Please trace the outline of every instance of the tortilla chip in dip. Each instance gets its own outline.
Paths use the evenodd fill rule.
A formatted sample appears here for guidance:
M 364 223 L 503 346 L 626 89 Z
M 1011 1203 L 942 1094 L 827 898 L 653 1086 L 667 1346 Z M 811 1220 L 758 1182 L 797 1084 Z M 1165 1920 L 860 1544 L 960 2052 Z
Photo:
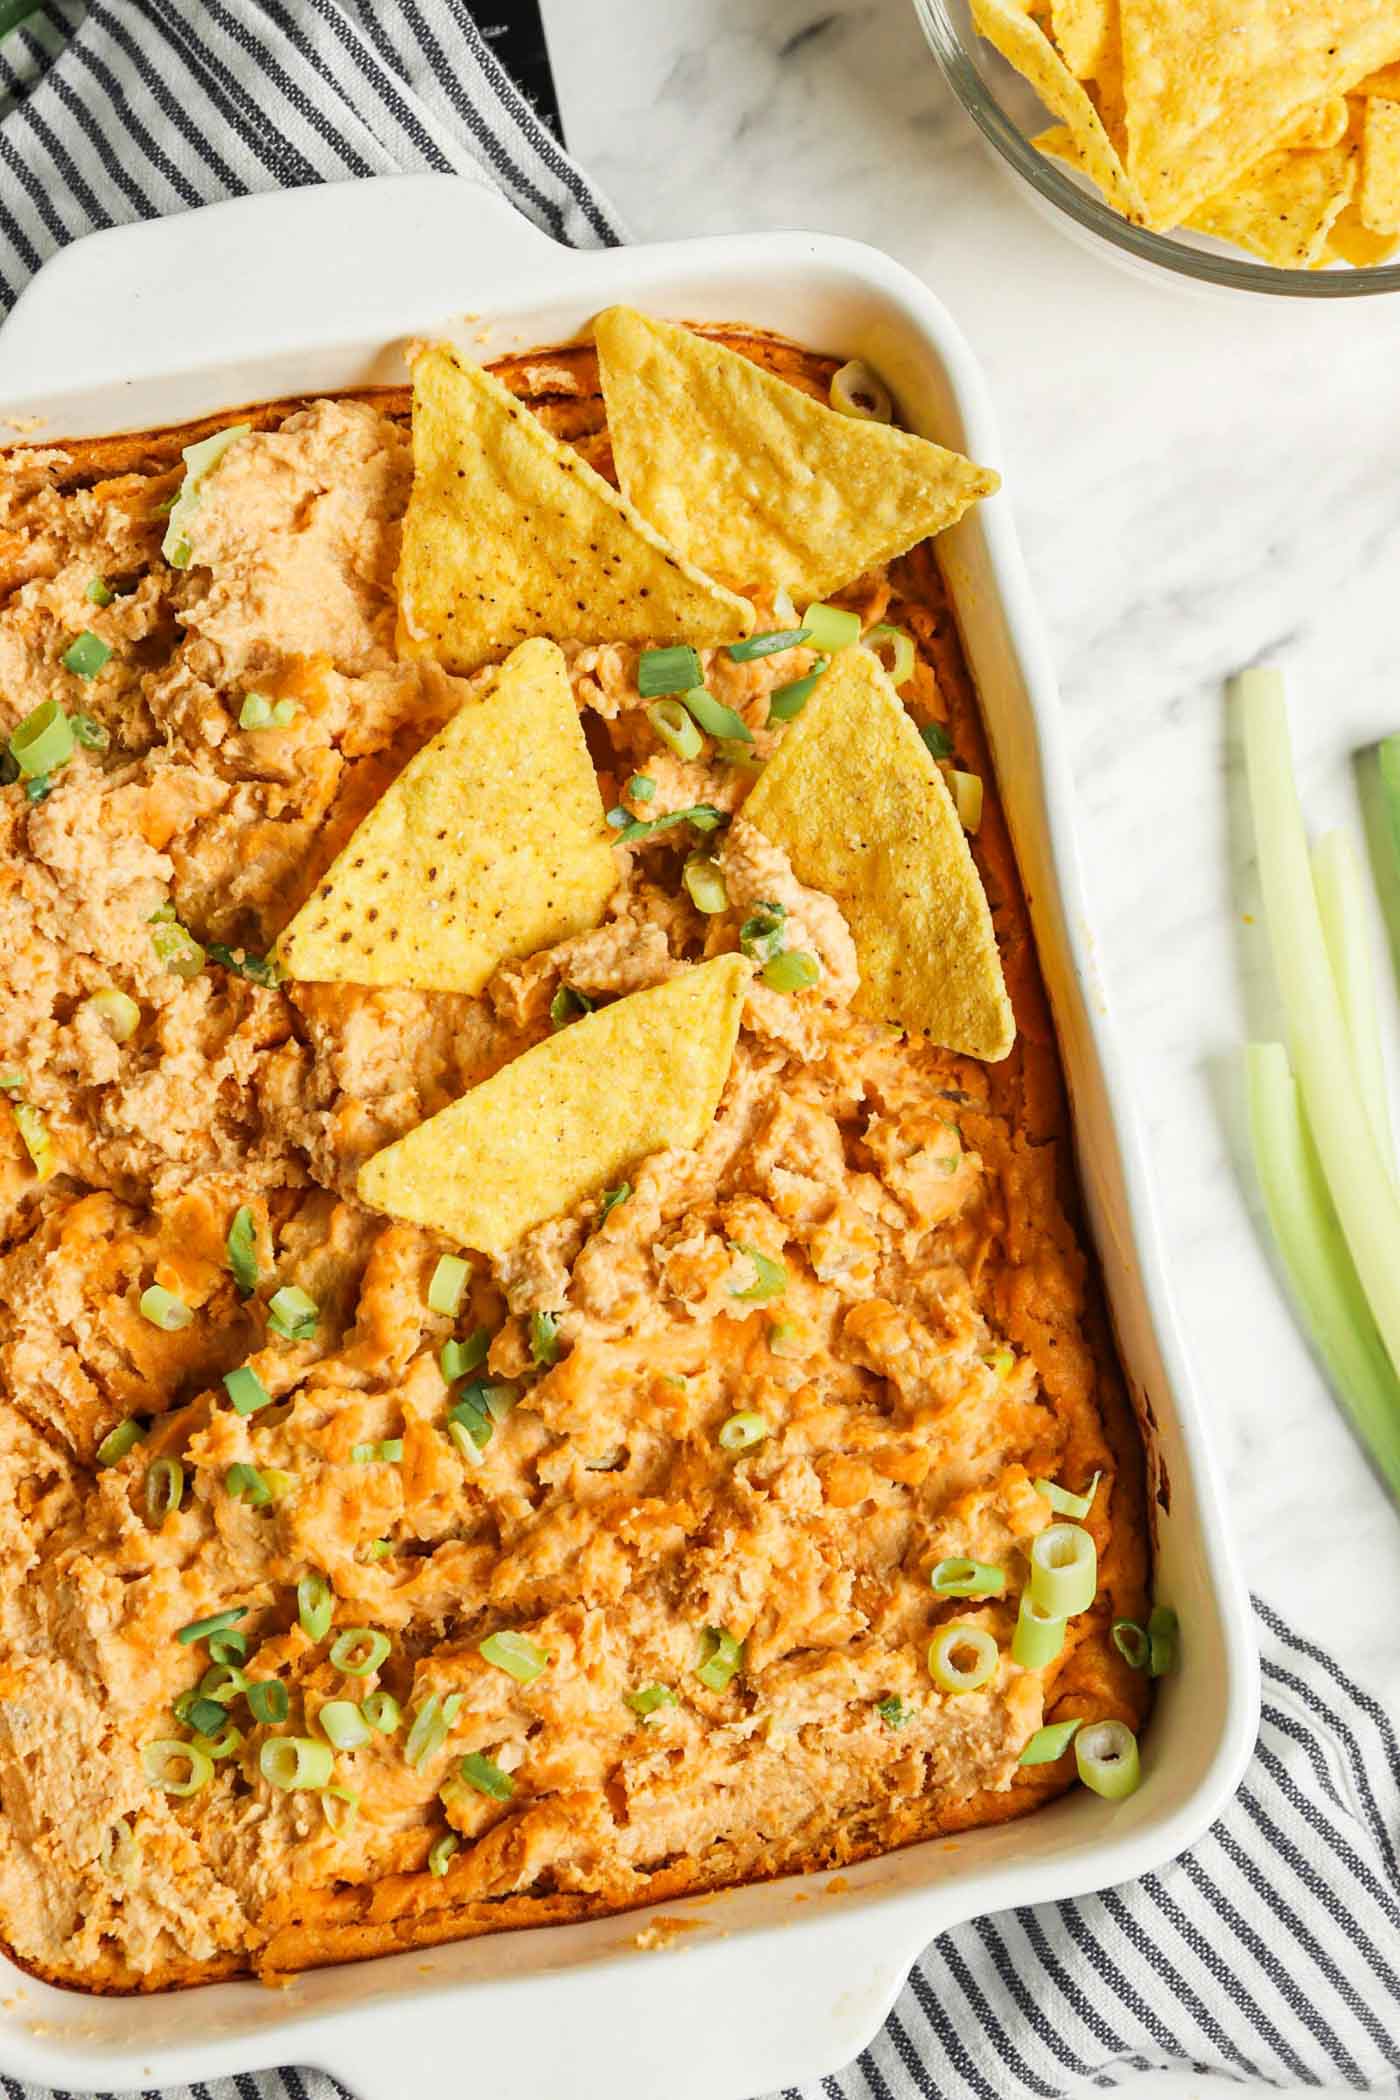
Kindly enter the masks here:
M 997 489 L 998 476 L 925 439 L 886 424 L 842 415 L 720 343 L 623 306 L 600 314 L 595 331 L 614 454 L 622 487 L 641 513 L 691 560 L 742 588 L 787 588 L 800 597 L 819 598 L 953 523 L 973 502 Z
M 855 943 L 862 981 L 853 1005 L 868 1017 L 927 1035 L 940 1046 L 985 1060 L 1001 1060 L 1011 1048 L 1015 1031 L 988 903 L 949 789 L 882 666 L 870 651 L 851 647 L 836 656 L 743 804 L 743 816 L 786 852 L 799 882 L 828 892 L 841 906 Z
M 290 977 L 312 982 L 340 981 L 476 994 L 499 964 L 595 925 L 617 880 L 605 832 L 603 807 L 561 652 L 551 641 L 534 638 L 513 651 L 484 698 L 470 698 L 435 737 L 412 758 L 362 822 L 277 943 L 277 956 Z
M 365 1203 L 399 1218 L 441 1230 L 461 1245 L 492 1255 L 505 1254 L 528 1230 L 610 1183 L 618 1185 L 637 1160 L 659 1150 L 695 1146 L 712 1120 L 730 1068 L 750 966 L 743 957 L 726 954 L 597 1010 L 516 1058 L 456 1102 L 368 1160 L 358 1174 L 358 1192 Z
M 740 638 L 753 628 L 753 608 L 683 560 L 569 444 L 556 438 L 500 381 L 443 345 L 425 349 L 414 362 L 413 416 L 414 476 L 398 574 L 400 654 L 432 656 L 450 671 L 467 672 L 498 658 L 524 639 L 544 633 L 559 641 L 677 642 L 703 646 Z

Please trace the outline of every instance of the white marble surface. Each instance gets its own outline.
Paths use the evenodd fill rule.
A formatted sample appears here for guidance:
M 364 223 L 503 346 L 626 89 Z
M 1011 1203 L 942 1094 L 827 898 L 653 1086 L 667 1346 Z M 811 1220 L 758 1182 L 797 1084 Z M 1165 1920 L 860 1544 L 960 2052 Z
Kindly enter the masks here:
M 927 55 L 908 0 L 544 0 L 569 142 L 641 240 L 764 226 L 841 232 L 884 246 L 946 300 L 985 366 L 1002 421 L 1005 478 L 1059 665 L 1103 970 L 1138 1079 L 1179 1311 L 1214 1425 L 1239 1544 L 1249 1581 L 1400 1708 L 1400 1522 L 1338 1413 L 1290 1316 L 1264 1249 L 1241 1127 L 1238 1048 L 1247 1035 L 1279 1033 L 1239 816 L 1240 767 L 1222 690 L 1230 671 L 1265 656 L 1290 671 L 1298 765 L 1310 824 L 1360 827 L 1354 754 L 1400 724 L 1400 296 L 1321 307 L 1186 289 L 1167 278 L 1145 281 L 1054 231 L 974 134 Z M 1377 914 L 1374 944 L 1397 1079 L 1400 1075 L 1395 976 Z M 1205 2091 L 1202 2081 L 1152 2080 L 1150 2096 Z

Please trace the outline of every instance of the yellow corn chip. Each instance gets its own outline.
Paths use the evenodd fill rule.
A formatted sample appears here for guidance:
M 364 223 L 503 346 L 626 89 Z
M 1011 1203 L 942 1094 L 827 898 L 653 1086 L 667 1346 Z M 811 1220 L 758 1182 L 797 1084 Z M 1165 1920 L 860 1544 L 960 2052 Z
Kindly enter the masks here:
M 1299 112 L 1274 142 L 1274 150 L 1330 147 L 1341 142 L 1347 134 L 1349 123 L 1347 96 L 1337 94 Z
M 1383 67 L 1361 79 L 1350 92 L 1362 96 L 1378 95 L 1390 99 L 1400 100 L 1400 61 Z
M 277 943 L 278 958 L 293 978 L 476 993 L 503 959 L 524 955 L 596 924 L 617 880 L 600 797 L 562 655 L 552 642 L 535 639 L 514 650 L 484 698 L 470 698 L 436 736 L 413 757 L 368 814 Z
M 1198 0 L 1188 9 L 1178 0 L 1120 0 L 1129 155 L 1128 170 L 1154 228 L 1174 227 L 1227 188 L 1274 147 L 1287 124 L 1303 107 L 1348 90 L 1362 76 L 1395 57 L 1400 34 L 1394 0 Z
M 1362 145 L 1362 164 L 1358 195 L 1358 214 L 1365 229 L 1384 238 L 1400 231 L 1400 102 L 1374 95 L 1366 100 Z
M 742 587 L 788 588 L 800 597 L 819 598 L 951 524 L 976 500 L 996 489 L 999 477 L 920 437 L 886 425 L 841 415 L 732 350 L 681 327 L 618 306 L 600 315 L 595 325 L 611 437 L 621 483 L 644 516 L 693 560 Z
M 1095 103 L 1036 24 L 1007 0 L 971 0 L 975 28 L 1029 81 L 1044 104 L 1060 119 L 1075 142 L 1078 164 L 1117 210 L 1136 224 L 1144 218 L 1143 207 Z
M 398 576 L 401 654 L 433 656 L 448 669 L 464 673 L 497 658 L 524 639 L 544 633 L 557 640 L 718 643 L 752 631 L 753 609 L 682 559 L 570 445 L 559 440 L 493 376 L 438 345 L 420 354 L 414 366 L 413 433 L 415 470 Z
M 390 1215 L 441 1230 L 460 1245 L 494 1255 L 506 1253 L 526 1231 L 608 1184 L 618 1184 L 639 1159 L 658 1150 L 696 1146 L 713 1118 L 731 1064 L 750 965 L 739 955 L 725 955 L 691 968 L 663 984 L 633 994 L 584 1017 L 520 1056 L 447 1108 L 374 1156 L 359 1170 L 358 1189 L 363 1202 Z
M 1266 156 L 1235 183 L 1192 213 L 1187 223 L 1193 230 L 1227 240 L 1277 266 L 1310 268 L 1324 257 L 1331 229 L 1353 193 L 1357 180 L 1356 154 L 1350 142 L 1346 141 L 1323 149 L 1284 151 Z
M 851 648 L 837 655 L 742 806 L 742 814 L 786 853 L 800 882 L 826 892 L 840 904 L 855 942 L 862 982 L 853 1004 L 867 1017 L 926 1034 L 943 1047 L 991 1061 L 1005 1057 L 1014 1039 L 1014 1024 L 985 893 L 947 786 L 882 666 L 865 650 Z
M 1361 222 L 1355 197 L 1340 215 L 1332 227 L 1323 261 L 1344 261 L 1355 267 L 1364 268 L 1387 262 L 1400 250 L 1400 232 L 1392 236 L 1382 236 L 1369 231 Z
M 1111 61 L 1117 42 L 1116 0 L 1051 0 L 1050 17 L 1054 42 L 1071 72 L 1079 79 L 1098 79 Z

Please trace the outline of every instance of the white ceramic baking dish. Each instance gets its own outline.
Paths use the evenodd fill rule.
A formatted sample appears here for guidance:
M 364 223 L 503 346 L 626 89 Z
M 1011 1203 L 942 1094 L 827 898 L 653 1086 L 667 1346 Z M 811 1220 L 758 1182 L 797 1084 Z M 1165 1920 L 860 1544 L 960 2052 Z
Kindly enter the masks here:
M 833 1877 L 794 1878 L 665 1906 L 684 1925 L 649 1952 L 635 1944 L 651 1913 L 508 1935 L 306 1974 L 281 1991 L 243 1982 L 143 2000 L 102 2000 L 43 1987 L 0 1961 L 0 2069 L 67 2089 L 153 2087 L 290 2062 L 327 2068 L 364 2100 L 435 2099 L 470 2088 L 499 2100 L 602 2100 L 649 2091 L 674 2100 L 728 2100 L 814 2079 L 853 2057 L 876 2030 L 920 1948 L 946 1928 L 980 1913 L 1082 1893 L 1157 1867 L 1203 1832 L 1235 1789 L 1253 1740 L 1258 1691 L 1246 1600 L 1227 1543 L 1205 1426 L 1176 1332 L 1128 1084 L 1108 1023 L 1072 836 L 1072 797 L 1054 676 L 1011 526 L 1013 489 L 981 507 L 941 541 L 1025 882 L 1071 1090 L 1079 1159 L 1123 1358 L 1149 1441 L 1160 1590 L 1181 1612 L 1185 1668 L 1166 1684 L 1144 1745 L 1144 1785 L 1116 1806 L 1078 1790 L 1028 1820 L 906 1850 Z M 825 237 L 765 234 L 589 254 L 558 249 L 477 182 L 435 176 L 330 187 L 216 206 L 178 219 L 101 233 L 67 250 L 37 276 L 0 336 L 0 408 L 30 439 L 90 436 L 171 423 L 262 397 L 402 380 L 405 338 L 448 333 L 481 359 L 570 336 L 601 306 L 623 299 L 675 317 L 756 322 L 880 368 L 915 427 L 995 466 L 1000 446 L 981 377 L 950 317 L 922 284 L 875 250 Z

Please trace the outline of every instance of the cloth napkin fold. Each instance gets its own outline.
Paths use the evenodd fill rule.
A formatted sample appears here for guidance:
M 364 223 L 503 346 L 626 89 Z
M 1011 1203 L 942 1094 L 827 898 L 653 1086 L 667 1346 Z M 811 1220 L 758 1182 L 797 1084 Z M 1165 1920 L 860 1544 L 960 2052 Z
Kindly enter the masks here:
M 1219 2073 L 1247 2082 L 1400 2092 L 1400 1741 L 1381 1705 L 1256 1599 L 1265 1694 L 1256 1756 L 1235 1802 L 1197 1847 L 1155 1875 L 1086 1899 L 989 1916 L 942 1935 L 919 1961 L 882 2033 L 851 2067 L 789 2100 L 1050 2100 L 1158 2067 Z M 0 45 L 0 314 L 47 255 L 82 232 L 251 192 L 379 173 L 483 170 L 525 215 L 556 238 L 582 247 L 619 241 L 615 218 L 503 73 L 461 0 L 133 0 L 48 0 Z M 340 2087 L 317 2071 L 292 2068 L 173 2091 L 165 2100 L 344 2100 Z M 53 2100 L 1 2075 L 5 2100 Z

